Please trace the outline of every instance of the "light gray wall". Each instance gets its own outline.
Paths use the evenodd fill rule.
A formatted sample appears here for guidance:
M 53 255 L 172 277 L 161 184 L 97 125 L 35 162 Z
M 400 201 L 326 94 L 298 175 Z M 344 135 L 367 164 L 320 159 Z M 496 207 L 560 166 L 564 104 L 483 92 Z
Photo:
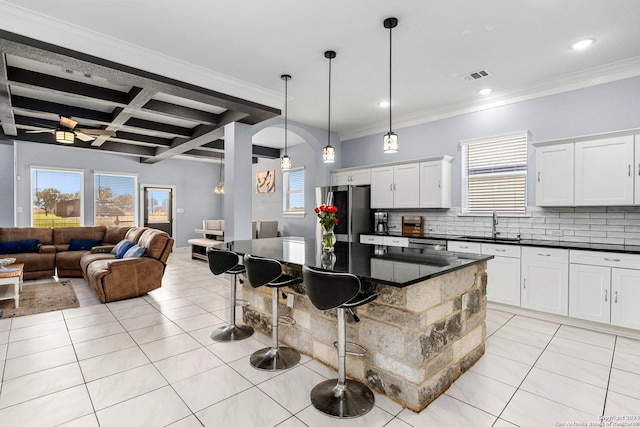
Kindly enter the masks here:
M 452 171 L 452 206 L 461 206 L 461 168 L 459 143 L 463 140 L 492 137 L 527 130 L 530 134 L 530 143 L 555 139 L 635 128 L 640 128 L 640 76 L 627 79 L 512 104 L 395 130 L 399 134 L 400 150 L 395 154 L 384 154 L 382 150 L 382 133 L 345 141 L 342 144 L 342 168 L 446 155 L 454 156 Z M 527 205 L 535 205 L 535 189 L 533 180 L 528 180 L 527 193 Z M 529 147 L 529 174 L 535 170 L 535 159 L 533 147 Z
M 0 141 L 0 226 L 9 227 L 14 225 L 14 150 L 13 143 L 8 141 Z
M 222 217 L 222 199 L 212 193 L 213 187 L 218 183 L 219 169 L 217 164 L 184 160 L 169 159 L 153 164 L 141 164 L 137 157 L 130 157 L 105 153 L 95 150 L 89 150 L 41 144 L 17 142 L 17 151 L 16 174 L 22 177 L 16 184 L 17 206 L 22 207 L 22 213 L 17 215 L 17 226 L 31 226 L 30 207 L 30 166 L 42 166 L 79 169 L 84 170 L 84 209 L 85 225 L 92 225 L 94 221 L 94 204 L 92 195 L 94 191 L 94 178 L 93 171 L 132 173 L 138 174 L 138 184 L 169 185 L 176 187 L 176 207 L 185 211 L 177 214 L 174 236 L 177 247 L 187 247 L 187 239 L 198 236 L 193 230 L 202 227 L 202 219 L 214 219 Z M 2 188 L 0 192 L 0 199 L 3 205 L 8 201 L 13 205 L 13 194 Z M 0 167 L 4 168 L 6 162 L 3 155 L 0 159 Z
M 268 220 L 279 220 L 279 232 L 284 236 L 315 237 L 316 217 L 314 212 L 315 204 L 315 186 L 326 185 L 326 181 L 318 177 L 320 169 L 324 170 L 324 165 L 321 161 L 321 154 L 313 150 L 309 144 L 300 144 L 288 149 L 288 153 L 292 158 L 294 168 L 304 166 L 305 170 L 305 216 L 301 218 L 282 217 L 283 201 L 283 177 L 280 167 L 280 159 L 259 159 L 258 163 L 253 165 L 253 180 L 255 184 L 255 174 L 260 171 L 275 170 L 276 178 L 276 189 L 275 193 L 257 194 L 253 188 L 253 221 Z

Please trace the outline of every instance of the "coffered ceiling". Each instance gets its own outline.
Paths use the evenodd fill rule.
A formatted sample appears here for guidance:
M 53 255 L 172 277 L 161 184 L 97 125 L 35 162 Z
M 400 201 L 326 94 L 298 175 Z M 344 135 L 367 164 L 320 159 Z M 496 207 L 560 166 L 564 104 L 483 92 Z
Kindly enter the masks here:
M 381 22 L 394 15 L 400 22 L 393 32 L 393 123 L 401 138 L 402 127 L 574 89 L 640 75 L 640 0 L 327 0 L 320 2 L 288 0 L 257 1 L 173 0 L 0 0 L 0 29 L 88 55 L 81 61 L 21 48 L 5 52 L 3 87 L 12 97 L 3 96 L 3 111 L 14 111 L 16 130 L 25 132 L 35 119 L 48 120 L 47 126 L 54 126 L 59 111 L 66 111 L 83 125 L 115 129 L 118 137 L 96 140 L 102 150 L 114 147 L 154 162 L 181 151 L 197 155 L 217 149 L 219 124 L 243 115 L 240 120 L 250 124 L 277 115 L 283 104 L 283 84 L 279 75 L 286 73 L 293 77 L 289 83 L 289 120 L 324 129 L 327 125 L 328 62 L 322 52 L 331 49 L 338 53 L 332 64 L 332 128 L 343 140 L 388 131 L 388 110 L 377 105 L 389 95 L 389 34 Z M 282 131 L 271 133 L 260 145 L 282 148 Z M 596 40 L 588 50 L 574 51 L 568 46 L 584 37 Z M 96 116 L 84 117 L 75 110 L 54 109 L 56 104 L 94 112 Z M 97 58 L 110 64 L 105 68 L 83 66 Z M 488 74 L 479 80 L 464 77 L 483 69 Z M 88 96 L 83 90 L 98 86 L 98 94 Z M 115 74 L 113 63 L 130 67 Z M 490 87 L 494 92 L 482 97 L 477 91 Z M 48 74 L 49 79 L 34 78 L 34 73 Z M 30 139 L 51 136 L 30 133 Z M 40 107 L 26 101 L 38 98 Z
M 78 123 L 74 130 L 95 129 L 99 131 L 112 131 L 112 135 L 76 136 L 72 146 L 140 157 L 143 163 L 153 163 L 175 156 L 204 160 L 221 160 L 224 156 L 224 125 L 235 121 L 247 124 L 254 124 L 281 114 L 278 109 L 220 93 L 99 59 L 13 34 L 0 31 L 0 138 L 57 145 L 53 134 L 56 129 L 68 129 L 60 124 L 60 117 L 69 118 Z M 253 149 L 254 157 L 279 158 L 279 149 L 255 145 Z

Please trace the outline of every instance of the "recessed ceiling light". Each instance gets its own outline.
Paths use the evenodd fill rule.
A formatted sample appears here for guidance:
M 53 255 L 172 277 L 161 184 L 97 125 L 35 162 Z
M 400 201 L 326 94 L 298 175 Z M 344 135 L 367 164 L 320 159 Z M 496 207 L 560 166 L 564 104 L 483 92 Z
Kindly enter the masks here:
M 492 89 L 490 88 L 485 88 L 478 91 L 478 94 L 483 95 L 487 95 L 491 93 L 492 91 Z
M 575 42 L 569 46 L 573 50 L 583 50 L 587 48 L 593 44 L 594 43 L 594 39 L 586 39 Z
M 384 100 L 378 102 L 378 106 L 381 108 L 385 108 L 389 107 L 390 103 L 388 102 L 390 101 Z

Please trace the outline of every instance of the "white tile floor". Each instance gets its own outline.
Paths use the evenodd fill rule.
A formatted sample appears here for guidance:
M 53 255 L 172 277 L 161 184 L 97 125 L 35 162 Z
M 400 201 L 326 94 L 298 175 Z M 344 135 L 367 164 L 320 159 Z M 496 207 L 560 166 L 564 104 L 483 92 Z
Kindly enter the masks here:
M 375 408 L 364 417 L 351 420 L 334 420 L 312 408 L 308 396 L 314 384 L 336 376 L 333 370 L 304 356 L 300 365 L 286 372 L 270 373 L 255 370 L 248 364 L 248 355 L 269 343 L 269 337 L 256 333 L 252 338 L 236 343 L 213 343 L 208 337 L 213 329 L 223 324 L 227 314 L 223 283 L 209 273 L 206 262 L 189 260 L 189 253 L 179 252 L 171 255 L 163 287 L 144 297 L 101 305 L 81 278 L 71 280 L 82 305 L 78 308 L 0 321 L 0 426 L 29 426 L 55 425 L 76 426 L 279 426 L 283 427 L 344 425 L 349 426 L 555 426 L 562 422 L 597 421 L 601 415 L 639 415 L 635 422 L 640 424 L 640 341 L 590 331 L 492 310 L 488 310 L 486 354 L 443 395 L 418 415 L 377 394 Z

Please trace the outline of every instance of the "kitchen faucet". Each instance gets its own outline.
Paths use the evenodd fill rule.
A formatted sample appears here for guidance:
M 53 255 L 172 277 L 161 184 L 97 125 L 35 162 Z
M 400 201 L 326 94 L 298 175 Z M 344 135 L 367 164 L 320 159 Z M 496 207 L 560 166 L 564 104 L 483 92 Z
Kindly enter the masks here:
M 500 234 L 500 232 L 496 231 L 496 227 L 498 224 L 498 220 L 497 213 L 494 209 L 492 216 L 492 235 L 493 239 L 496 239 L 498 234 Z

